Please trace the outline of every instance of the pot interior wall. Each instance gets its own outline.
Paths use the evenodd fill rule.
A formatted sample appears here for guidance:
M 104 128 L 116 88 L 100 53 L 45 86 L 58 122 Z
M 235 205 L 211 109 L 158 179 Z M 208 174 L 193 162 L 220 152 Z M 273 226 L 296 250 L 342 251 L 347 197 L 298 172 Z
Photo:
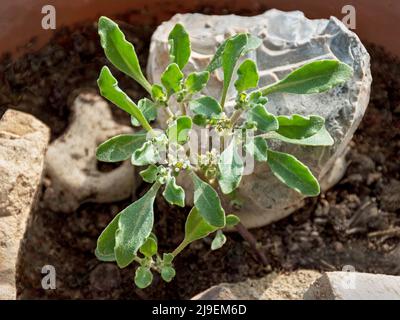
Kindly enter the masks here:
M 341 19 L 347 14 L 341 12 L 344 5 L 353 5 L 356 11 L 356 32 L 362 40 L 375 43 L 383 46 L 391 53 L 400 56 L 400 41 L 397 41 L 397 22 L 400 18 L 400 1 L 384 0 L 379 1 L 371 0 L 334 0 L 330 1 L 300 0 L 296 1 L 286 0 L 217 0 L 189 0 L 185 1 L 177 0 L 121 0 L 117 1 L 97 0 L 76 1 L 54 0 L 52 4 L 56 10 L 56 24 L 57 28 L 70 25 L 90 19 L 96 20 L 100 15 L 114 16 L 124 12 L 131 11 L 138 24 L 151 21 L 157 23 L 170 18 L 174 13 L 194 12 L 202 9 L 209 8 L 209 12 L 221 12 L 224 8 L 231 13 L 246 14 L 246 12 L 262 12 L 269 8 L 275 8 L 288 11 L 293 10 L 302 10 L 310 18 L 327 18 L 332 15 Z M 48 4 L 48 0 L 2 0 L 0 6 L 0 54 L 11 51 L 15 56 L 42 46 L 56 30 L 42 30 L 41 23 L 43 16 L 42 7 Z M 25 45 L 34 37 L 36 42 Z

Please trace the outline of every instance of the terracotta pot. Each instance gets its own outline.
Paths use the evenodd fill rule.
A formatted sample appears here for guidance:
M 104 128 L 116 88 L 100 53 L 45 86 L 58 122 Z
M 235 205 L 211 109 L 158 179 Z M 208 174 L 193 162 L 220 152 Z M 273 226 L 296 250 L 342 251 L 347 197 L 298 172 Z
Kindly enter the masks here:
M 344 5 L 351 4 L 356 10 L 356 27 L 355 31 L 363 41 L 367 41 L 382 45 L 391 53 L 400 56 L 400 41 L 398 41 L 398 34 L 397 23 L 400 19 L 400 1 L 392 0 L 334 0 L 328 1 L 302 0 L 295 1 L 289 0 L 201 0 L 120 0 L 116 1 L 102 0 L 86 0 L 76 1 L 54 0 L 50 2 L 56 8 L 56 24 L 57 28 L 83 21 L 97 18 L 101 15 L 113 16 L 130 10 L 139 24 L 148 20 L 159 22 L 167 19 L 177 12 L 194 12 L 208 7 L 210 12 L 220 11 L 225 8 L 234 13 L 261 12 L 269 8 L 275 8 L 283 10 L 302 10 L 309 18 L 326 18 L 332 15 L 341 19 L 346 15 L 341 12 Z M 43 6 L 49 4 L 49 0 L 1 0 L 0 9 L 0 54 L 9 51 L 16 56 L 29 50 L 33 50 L 39 47 L 49 39 L 55 30 L 44 30 L 41 26 L 41 22 L 44 15 L 41 11 Z M 34 36 L 37 40 L 32 47 L 25 46 Z

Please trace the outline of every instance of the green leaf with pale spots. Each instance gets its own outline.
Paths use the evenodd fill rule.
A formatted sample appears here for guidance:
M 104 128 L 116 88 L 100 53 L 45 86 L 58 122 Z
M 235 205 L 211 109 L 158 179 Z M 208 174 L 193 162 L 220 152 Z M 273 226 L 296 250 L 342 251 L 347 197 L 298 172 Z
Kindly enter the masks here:
M 168 37 L 168 41 L 170 46 L 170 57 L 172 62 L 177 64 L 182 71 L 189 59 L 191 54 L 191 48 L 189 35 L 185 29 L 182 25 L 178 23 L 174 27 L 170 33 Z
M 172 205 L 176 205 L 182 207 L 186 206 L 185 205 L 185 193 L 184 189 L 176 184 L 176 180 L 174 176 L 169 176 L 167 180 L 163 195 L 167 202 L 171 204 Z
M 169 65 L 161 76 L 161 81 L 168 93 L 168 95 L 170 95 L 179 91 L 182 89 L 182 84 L 183 74 L 180 69 L 178 65 L 175 63 L 173 63 Z
M 267 162 L 273 173 L 277 178 L 291 188 L 304 195 L 309 196 L 317 196 L 320 192 L 320 187 L 318 182 L 308 167 L 302 163 L 292 155 L 276 151 L 268 150 L 268 158 Z
M 267 111 L 264 106 L 258 104 L 248 111 L 247 116 L 247 120 L 249 121 L 253 121 L 257 123 L 257 129 L 262 131 L 265 132 L 274 131 L 278 129 L 279 128 L 279 124 L 277 118 L 272 114 Z
M 217 193 L 210 185 L 202 180 L 192 171 L 190 172 L 193 181 L 194 187 L 194 203 L 195 207 L 199 210 L 200 215 L 204 218 L 206 222 L 215 227 L 224 227 L 225 223 L 225 213 Z
M 185 82 L 185 86 L 189 94 L 193 94 L 202 90 L 206 85 L 209 79 L 210 73 L 207 71 L 204 71 L 200 72 L 194 72 L 189 74 Z
M 221 154 L 218 163 L 219 174 L 218 178 L 218 182 L 222 192 L 225 194 L 229 194 L 239 186 L 242 176 L 244 168 L 244 164 L 242 160 L 237 151 L 236 140 L 233 138 L 231 142 L 228 146 Z
M 102 16 L 99 20 L 98 25 L 98 32 L 100 36 L 101 44 L 108 59 L 115 67 L 138 82 L 140 84 L 151 94 L 151 86 L 143 74 L 133 45 L 125 39 L 125 36 L 116 23 L 107 17 Z
M 153 227 L 154 219 L 153 206 L 154 200 L 161 184 L 155 183 L 145 195 L 120 212 L 118 222 L 118 228 L 115 234 L 115 255 L 118 266 L 121 268 L 128 266 L 135 258 L 138 250 L 144 243 L 149 236 Z
M 336 86 L 343 84 L 353 76 L 353 71 L 350 66 L 337 60 L 321 60 L 315 61 L 306 64 L 292 72 L 283 79 L 260 90 L 264 96 L 275 92 L 281 92 L 299 94 L 309 94 L 320 93 L 331 89 Z
M 246 91 L 246 90 L 257 87 L 259 79 L 259 77 L 257 67 L 254 61 L 249 59 L 247 59 L 240 65 L 237 71 L 238 77 L 234 84 L 237 91 L 240 92 Z
M 138 105 L 137 105 L 139 109 L 148 122 L 155 120 L 157 116 L 157 107 L 155 103 L 154 103 L 150 100 L 146 98 L 142 98 L 144 99 L 139 100 Z M 140 126 L 140 124 L 134 116 L 131 116 L 131 124 L 134 126 Z
M 146 133 L 141 132 L 143 133 L 125 134 L 118 135 L 104 142 L 97 148 L 96 153 L 96 157 L 99 161 L 108 162 L 116 162 L 123 161 L 129 159 L 134 152 L 138 149 L 142 147 L 146 140 Z

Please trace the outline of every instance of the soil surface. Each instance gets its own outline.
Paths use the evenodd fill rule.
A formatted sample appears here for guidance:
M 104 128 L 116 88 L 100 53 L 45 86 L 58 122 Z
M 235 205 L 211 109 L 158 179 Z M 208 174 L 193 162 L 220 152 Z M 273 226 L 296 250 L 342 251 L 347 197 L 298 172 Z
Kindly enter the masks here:
M 116 213 L 129 204 L 131 200 L 108 204 L 84 204 L 77 211 L 66 214 L 51 211 L 40 202 L 32 217 L 23 245 L 18 268 L 18 293 L 20 298 L 83 299 L 101 298 L 130 299 L 177 299 L 188 298 L 212 285 L 222 282 L 236 282 L 251 278 L 257 278 L 273 272 L 288 271 L 304 268 L 322 271 L 341 270 L 346 264 L 358 271 L 399 275 L 400 269 L 400 63 L 379 47 L 366 44 L 371 55 L 373 82 L 370 103 L 365 116 L 352 141 L 352 148 L 348 156 L 349 164 L 345 177 L 332 189 L 319 197 L 308 200 L 306 206 L 289 217 L 267 227 L 252 230 L 269 262 L 268 266 L 262 266 L 249 246 L 237 233 L 227 234 L 227 243 L 219 250 L 210 252 L 210 238 L 195 242 L 176 259 L 177 277 L 167 285 L 156 274 L 152 287 L 138 291 L 133 282 L 134 266 L 120 270 L 114 264 L 98 262 L 93 253 L 98 235 Z M 5 55 L 0 62 L 0 117 L 8 107 L 31 113 L 46 123 L 52 129 L 52 140 L 62 134 L 68 124 L 69 106 L 78 89 L 97 90 L 96 81 L 101 65 L 108 64 L 100 47 L 95 23 L 88 23 L 74 28 L 59 30 L 51 42 L 38 52 L 28 54 L 16 61 Z M 172 208 L 160 198 L 156 200 L 155 225 L 161 252 L 172 251 L 182 239 L 185 217 L 188 211 Z M 131 15 L 120 17 L 121 25 L 129 40 L 133 42 L 140 58 L 141 65 L 145 67 L 150 38 L 156 25 L 136 26 Z M 55 265 L 57 275 L 57 290 L 43 290 L 41 268 L 47 264 Z M 121 74 L 116 74 L 121 86 L 136 100 L 145 94 L 141 88 Z M 118 122 L 129 124 L 129 118 L 114 107 L 114 115 Z M 148 186 L 144 185 L 139 189 L 137 196 L 143 193 Z

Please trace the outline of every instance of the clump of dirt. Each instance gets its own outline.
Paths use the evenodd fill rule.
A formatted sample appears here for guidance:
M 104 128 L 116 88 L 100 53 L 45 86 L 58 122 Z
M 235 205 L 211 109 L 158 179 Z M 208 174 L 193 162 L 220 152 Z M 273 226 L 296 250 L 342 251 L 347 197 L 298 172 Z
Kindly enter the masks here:
M 41 202 L 33 215 L 20 256 L 18 271 L 18 293 L 20 298 L 35 298 L 88 299 L 97 298 L 130 299 L 177 299 L 188 298 L 212 285 L 222 282 L 235 282 L 263 276 L 272 272 L 289 271 L 301 268 L 320 270 L 341 270 L 344 265 L 351 265 L 358 271 L 392 274 L 400 274 L 400 248 L 399 244 L 400 222 L 400 62 L 375 45 L 366 45 L 371 55 L 373 81 L 370 104 L 363 121 L 355 134 L 348 158 L 350 163 L 345 176 L 336 186 L 320 197 L 307 200 L 306 206 L 289 217 L 272 225 L 253 231 L 269 262 L 268 266 L 261 266 L 248 245 L 238 234 L 230 233 L 226 244 L 219 250 L 210 252 L 210 238 L 195 242 L 176 259 L 177 276 L 173 282 L 166 284 L 156 274 L 152 287 L 138 291 L 133 284 L 134 266 L 120 270 L 113 264 L 99 262 L 93 254 L 98 236 L 115 214 L 129 204 L 130 200 L 109 204 L 84 204 L 77 211 L 66 214 L 51 211 Z M 49 44 L 36 53 L 28 54 L 14 62 L 6 55 L 0 62 L 0 115 L 9 107 L 32 113 L 51 127 L 53 139 L 60 135 L 68 124 L 69 100 L 77 88 L 97 90 L 96 81 L 101 66 L 107 63 L 99 43 L 95 24 L 89 23 L 74 28 L 60 30 Z M 159 239 L 161 252 L 173 250 L 182 239 L 185 218 L 189 210 L 170 207 L 161 198 L 156 200 L 156 232 Z M 128 15 L 121 27 L 134 44 L 143 67 L 146 63 L 150 37 L 155 25 L 132 26 Z M 41 286 L 41 268 L 47 264 L 55 265 L 57 273 L 57 290 L 43 290 Z M 121 85 L 135 100 L 146 94 L 137 84 L 119 73 L 117 77 Z M 123 123 L 130 122 L 125 114 L 114 107 L 114 117 Z M 147 186 L 143 185 L 136 196 L 143 194 Z

